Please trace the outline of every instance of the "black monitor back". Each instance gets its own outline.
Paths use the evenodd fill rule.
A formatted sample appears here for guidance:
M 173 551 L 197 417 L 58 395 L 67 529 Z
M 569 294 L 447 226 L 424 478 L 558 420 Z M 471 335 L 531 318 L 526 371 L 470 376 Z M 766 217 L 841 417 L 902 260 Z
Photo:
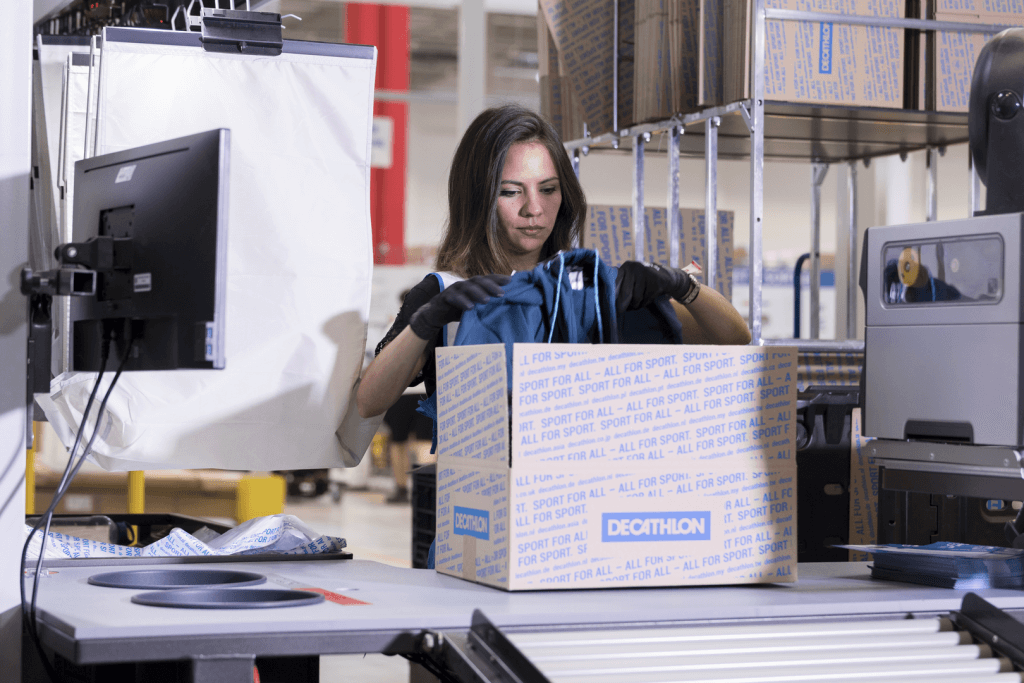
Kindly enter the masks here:
M 104 338 L 113 339 L 107 364 L 112 369 L 118 362 L 128 338 L 134 343 L 125 370 L 223 369 L 226 296 L 227 207 L 230 132 L 224 128 L 87 159 L 75 163 L 74 244 L 79 246 L 94 237 L 113 237 L 115 246 L 112 268 L 97 268 L 96 297 L 72 297 L 70 307 L 72 371 L 99 371 Z

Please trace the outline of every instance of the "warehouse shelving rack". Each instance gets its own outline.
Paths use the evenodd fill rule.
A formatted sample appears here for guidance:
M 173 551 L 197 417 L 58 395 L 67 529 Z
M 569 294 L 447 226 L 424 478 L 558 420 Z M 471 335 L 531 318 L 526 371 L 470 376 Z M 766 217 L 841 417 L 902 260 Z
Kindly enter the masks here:
M 899 18 L 872 17 L 768 8 L 764 0 L 753 0 L 751 98 L 657 121 L 620 128 L 618 124 L 618 0 L 614 0 L 613 37 L 613 130 L 591 136 L 584 123 L 584 138 L 564 142 L 578 176 L 580 159 L 594 149 L 631 149 L 633 160 L 633 237 L 637 255 L 645 251 L 645 148 L 655 134 L 667 137 L 670 264 L 679 268 L 679 163 L 682 155 L 705 157 L 705 211 L 707 234 L 706 282 L 716 282 L 718 233 L 717 218 L 717 163 L 719 158 L 750 159 L 750 219 L 749 236 L 750 280 L 749 318 L 753 345 L 794 345 L 805 351 L 842 351 L 863 352 L 864 344 L 856 338 L 857 163 L 868 164 L 872 158 L 928 150 L 928 220 L 937 220 L 937 160 L 947 146 L 968 141 L 967 114 L 931 111 L 774 102 L 765 100 L 766 25 L 768 21 L 804 21 L 918 30 L 995 34 L 1011 26 Z M 764 162 L 766 158 L 811 161 L 811 339 L 773 339 L 762 338 L 763 216 Z M 819 340 L 820 264 L 820 188 L 830 165 L 846 163 L 849 169 L 847 186 L 849 221 L 846 340 Z M 980 181 L 972 165 L 969 195 L 972 213 L 980 207 Z

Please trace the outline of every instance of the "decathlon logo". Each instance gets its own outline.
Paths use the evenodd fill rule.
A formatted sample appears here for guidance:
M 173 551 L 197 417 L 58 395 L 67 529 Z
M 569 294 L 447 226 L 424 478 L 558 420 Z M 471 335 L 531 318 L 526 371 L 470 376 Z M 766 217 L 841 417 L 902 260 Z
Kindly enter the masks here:
M 635 513 L 602 513 L 602 541 L 607 542 L 699 540 L 710 540 L 710 511 L 698 512 L 657 512 Z
M 484 540 L 489 540 L 489 511 L 454 506 L 454 530 L 456 535 L 469 535 Z
M 832 74 L 833 45 L 833 24 L 830 22 L 821 22 L 820 27 L 819 60 L 819 73 L 824 74 Z

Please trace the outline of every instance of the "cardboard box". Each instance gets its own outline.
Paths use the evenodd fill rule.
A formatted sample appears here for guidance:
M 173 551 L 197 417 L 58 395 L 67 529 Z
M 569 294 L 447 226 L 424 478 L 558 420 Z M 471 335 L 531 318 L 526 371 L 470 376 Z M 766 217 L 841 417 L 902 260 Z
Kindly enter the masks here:
M 578 96 L 571 84 L 571 79 L 566 76 L 567 68 L 560 57 L 552 36 L 546 22 L 542 16 L 538 16 L 538 54 L 541 112 L 552 124 L 563 140 L 580 139 L 583 135 L 583 114 Z
M 560 73 L 576 99 L 580 111 L 578 120 L 587 124 L 588 131 L 594 136 L 613 130 L 613 87 L 614 61 L 613 57 L 614 17 L 612 3 L 597 3 L 586 0 L 540 0 L 540 14 L 550 31 L 561 65 Z M 628 124 L 633 115 L 634 11 L 633 0 L 619 0 L 619 19 L 618 120 L 620 127 Z M 567 99 L 563 90 L 563 107 Z
M 898 108 L 903 108 L 904 46 L 904 30 L 842 25 L 823 22 L 767 21 L 765 66 L 766 100 L 789 102 Z M 725 0 L 724 90 L 727 101 L 749 99 L 751 87 L 752 44 L 751 40 L 752 4 L 750 0 Z M 905 0 L 767 0 L 766 6 L 772 8 L 839 13 L 866 16 L 903 17 Z
M 698 87 L 699 100 L 698 104 L 702 107 L 718 106 L 728 103 L 725 97 L 723 77 L 725 58 L 725 4 L 724 0 L 700 0 L 698 25 L 699 33 L 698 40 L 699 44 Z
M 635 41 L 636 58 L 634 76 L 634 122 L 665 119 L 674 115 L 724 103 L 722 68 L 724 61 L 724 0 L 636 0 Z
M 922 100 L 923 108 L 937 111 L 966 113 L 968 109 L 970 87 L 977 58 L 982 48 L 994 35 L 988 34 L 957 32 L 936 32 L 934 39 L 934 54 L 926 68 L 928 73 L 924 79 L 926 94 Z M 934 13 L 932 18 L 939 21 L 1016 26 L 1021 24 L 1021 18 L 1024 14 L 1024 0 L 934 0 Z
M 964 15 L 978 15 L 1001 16 L 1004 20 L 996 23 L 1015 25 L 1020 24 L 1020 17 L 1024 15 L 1024 0 L 933 0 L 935 5 L 935 12 L 939 14 L 947 14 L 952 13 Z
M 634 87 L 634 122 L 666 119 L 676 113 L 694 111 L 699 105 L 699 0 L 636 0 Z
M 946 112 L 968 112 L 969 98 L 971 83 L 976 62 L 982 48 L 993 36 L 988 34 L 957 32 L 936 32 L 934 62 L 932 66 L 930 84 L 925 101 L 929 109 Z M 939 21 L 947 21 L 977 24 L 1020 24 L 1020 14 L 1011 17 L 997 14 L 966 14 L 958 12 L 937 12 L 934 18 Z M 973 6 L 973 0 L 963 0 L 959 2 L 938 2 L 939 6 Z M 986 2 L 986 6 L 994 3 Z
M 591 205 L 583 240 L 584 248 L 595 249 L 606 263 L 617 266 L 628 260 L 636 260 L 631 207 L 617 206 Z M 707 260 L 707 248 L 704 210 L 698 209 L 681 209 L 680 267 L 695 259 L 703 267 Z M 643 260 L 669 266 L 668 213 L 667 208 L 645 207 L 645 252 Z M 734 213 L 730 211 L 718 211 L 718 225 L 720 240 L 718 254 L 718 268 L 715 288 L 731 299 L 732 287 Z
M 538 68 L 540 99 L 540 113 L 548 120 L 563 139 L 567 139 L 563 127 L 563 108 L 561 98 L 561 85 L 559 77 L 557 51 L 546 23 L 542 16 L 538 16 L 537 20 L 538 40 Z
M 796 580 L 795 349 L 707 346 L 514 344 L 511 397 L 506 377 L 505 344 L 438 348 L 438 433 L 436 566 L 439 572 L 507 590 L 791 582 Z
M 856 545 L 878 544 L 878 534 L 877 530 L 879 477 L 878 465 L 870 454 L 866 444 L 874 439 L 862 435 L 860 408 L 854 408 L 851 415 L 851 460 L 850 483 L 850 522 L 849 543 Z M 871 559 L 868 553 L 849 550 L 849 562 L 863 562 Z

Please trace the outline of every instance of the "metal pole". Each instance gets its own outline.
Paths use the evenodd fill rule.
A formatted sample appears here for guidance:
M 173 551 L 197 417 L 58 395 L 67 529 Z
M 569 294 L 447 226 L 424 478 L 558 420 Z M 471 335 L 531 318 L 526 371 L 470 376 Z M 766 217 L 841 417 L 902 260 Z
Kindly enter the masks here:
M 803 11 L 799 10 L 768 8 L 765 13 L 768 19 L 779 21 L 793 21 L 817 23 L 834 23 L 842 25 L 853 25 L 879 27 L 895 29 L 916 29 L 924 31 L 963 32 L 971 34 L 995 34 L 1014 26 L 1007 24 L 978 24 L 961 22 L 925 20 L 921 19 L 850 15 L 832 12 Z
M 973 217 L 978 211 L 982 210 L 981 201 L 981 180 L 973 161 L 973 155 L 969 152 L 968 156 L 969 164 L 970 187 L 969 194 L 970 212 L 968 217 Z
M 926 220 L 930 222 L 937 220 L 937 178 L 938 152 L 936 148 L 928 147 L 927 152 L 928 180 L 927 191 L 927 216 Z
M 820 215 L 821 188 L 829 167 L 828 163 L 812 163 L 811 170 L 812 175 L 811 194 L 811 216 L 812 228 L 810 252 L 810 322 L 809 339 L 820 339 L 820 244 L 821 238 Z
M 573 171 L 578 180 L 580 176 L 580 149 L 573 149 L 570 155 L 571 163 Z M 572 242 L 572 249 L 580 248 L 581 244 L 582 235 L 577 233 Z
M 724 287 L 718 287 L 718 248 L 719 236 L 717 216 L 717 171 L 718 149 L 718 128 L 720 124 L 720 118 L 716 116 L 707 119 L 705 123 L 705 151 L 706 173 L 705 198 L 705 236 L 707 247 L 705 266 L 706 273 L 705 282 L 711 287 L 722 292 Z
M 638 261 L 644 261 L 646 256 L 645 243 L 645 226 L 644 185 L 644 178 L 645 138 L 649 138 L 649 134 L 642 134 L 634 137 L 633 142 L 634 175 L 633 182 L 633 217 L 634 239 L 634 258 Z
M 857 289 L 856 285 L 857 279 L 857 198 L 857 161 L 848 162 L 849 228 L 847 284 L 847 316 L 846 339 L 855 339 L 857 330 Z
M 486 85 L 486 60 L 487 17 L 483 0 L 464 0 L 459 6 L 459 23 L 457 65 L 457 122 L 459 135 L 465 131 L 478 114 L 485 109 Z
M 619 129 L 618 125 L 619 93 L 619 0 L 613 0 L 613 49 L 612 53 L 613 59 L 612 65 L 613 69 L 612 92 L 612 131 L 617 133 Z
M 129 514 L 141 514 L 145 512 L 145 476 L 144 471 L 129 471 L 128 476 L 128 510 Z
M 669 131 L 669 146 L 668 201 L 669 253 L 669 265 L 673 268 L 680 268 L 680 244 L 681 218 L 679 208 L 679 190 L 680 136 L 682 132 L 682 128 L 678 126 L 672 126 Z
M 98 78 L 96 58 L 97 44 L 97 37 L 94 36 L 90 41 L 90 50 L 89 67 L 86 94 L 85 136 L 83 154 L 83 158 L 89 158 L 93 156 L 90 141 L 94 132 L 94 126 L 93 121 L 95 113 L 94 108 L 96 104 L 93 100 L 92 96 L 94 77 Z
M 25 473 L 25 511 L 26 515 L 35 515 L 35 494 L 36 490 L 35 475 L 35 461 L 36 453 L 40 450 L 39 431 L 39 422 L 32 421 L 32 446 L 26 450 L 27 455 Z M 32 406 L 28 409 L 32 410 Z
M 752 79 L 753 89 L 750 105 L 751 145 L 750 190 L 750 283 L 749 316 L 753 344 L 760 344 L 762 336 L 762 300 L 763 266 L 762 240 L 763 218 L 764 125 L 764 112 L 763 107 L 765 84 L 764 70 L 766 33 L 765 18 L 765 0 L 754 0 L 753 25 L 754 46 L 753 53 L 754 58 Z

